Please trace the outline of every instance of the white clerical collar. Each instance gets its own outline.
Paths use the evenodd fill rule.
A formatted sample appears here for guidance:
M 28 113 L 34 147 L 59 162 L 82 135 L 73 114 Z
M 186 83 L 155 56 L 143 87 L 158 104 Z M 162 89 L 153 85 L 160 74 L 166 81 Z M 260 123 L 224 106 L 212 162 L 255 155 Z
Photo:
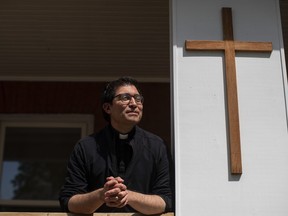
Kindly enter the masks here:
M 128 138 L 128 134 L 123 134 L 119 133 L 119 139 L 123 139 L 121 140 L 126 139 Z

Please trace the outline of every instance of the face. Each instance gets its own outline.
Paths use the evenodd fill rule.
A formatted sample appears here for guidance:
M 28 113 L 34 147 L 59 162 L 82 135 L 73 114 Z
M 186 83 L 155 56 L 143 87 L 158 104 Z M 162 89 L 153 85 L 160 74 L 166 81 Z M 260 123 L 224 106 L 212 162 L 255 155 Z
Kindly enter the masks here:
M 125 101 L 127 102 L 122 101 L 120 97 L 115 97 L 112 102 L 112 104 L 107 103 L 103 105 L 103 108 L 110 116 L 112 126 L 117 130 L 122 133 L 128 133 L 135 125 L 139 123 L 142 117 L 143 105 L 142 103 L 137 103 L 133 97 L 132 97 L 130 101 Z M 133 96 L 139 93 L 135 86 L 131 85 L 126 85 L 128 86 L 122 86 L 117 89 L 116 88 L 115 96 L 121 94 L 127 93 Z

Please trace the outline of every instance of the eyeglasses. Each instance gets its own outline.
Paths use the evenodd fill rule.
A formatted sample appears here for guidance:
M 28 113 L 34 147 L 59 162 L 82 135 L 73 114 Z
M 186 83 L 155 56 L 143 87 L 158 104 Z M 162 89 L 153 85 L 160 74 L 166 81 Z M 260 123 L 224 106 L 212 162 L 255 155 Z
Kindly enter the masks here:
M 127 104 L 131 101 L 132 97 L 133 97 L 137 105 L 138 104 L 143 104 L 144 100 L 144 97 L 143 96 L 138 94 L 132 95 L 131 95 L 128 93 L 122 93 L 124 94 L 119 94 L 115 96 L 114 97 L 114 98 L 118 98 L 120 100 L 124 103 Z

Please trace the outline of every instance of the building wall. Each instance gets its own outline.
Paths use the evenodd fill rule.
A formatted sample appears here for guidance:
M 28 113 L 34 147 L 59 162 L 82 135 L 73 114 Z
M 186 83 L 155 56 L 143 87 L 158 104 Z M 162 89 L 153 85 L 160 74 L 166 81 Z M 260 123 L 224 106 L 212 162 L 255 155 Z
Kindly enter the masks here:
M 209 0 L 203 1 L 175 0 L 173 6 L 173 59 L 174 66 L 173 71 L 175 136 L 176 204 L 176 215 L 205 215 L 226 216 L 231 215 L 238 216 L 249 215 L 260 216 L 273 215 L 284 216 L 288 214 L 287 204 L 283 201 L 288 199 L 288 170 L 286 164 L 288 164 L 287 101 L 287 80 L 283 48 L 279 6 L 279 1 L 275 0 Z M 232 7 L 234 39 L 238 41 L 270 41 L 273 45 L 273 50 L 270 54 L 260 53 L 237 52 L 235 57 L 237 82 L 241 150 L 242 156 L 242 174 L 232 175 L 230 168 L 230 146 L 229 121 L 227 106 L 227 94 L 225 60 L 224 53 L 217 51 L 185 51 L 185 40 L 223 40 L 221 7 Z
M 57 114 L 61 113 L 72 114 L 93 114 L 95 117 L 94 125 L 96 131 L 103 127 L 107 123 L 103 120 L 100 103 L 100 96 L 105 84 L 104 82 L 32 82 L 10 81 L 2 81 L 0 84 L 0 114 L 14 114 L 18 113 L 25 114 Z M 141 87 L 145 98 L 144 109 L 144 115 L 141 124 L 142 127 L 159 135 L 170 144 L 171 133 L 170 128 L 170 88 L 169 83 L 141 83 Z

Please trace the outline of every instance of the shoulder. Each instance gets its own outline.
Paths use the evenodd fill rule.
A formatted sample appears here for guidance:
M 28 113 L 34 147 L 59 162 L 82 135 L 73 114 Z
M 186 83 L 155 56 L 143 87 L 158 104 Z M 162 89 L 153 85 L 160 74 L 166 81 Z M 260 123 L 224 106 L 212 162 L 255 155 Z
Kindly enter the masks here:
M 78 141 L 78 145 L 79 144 L 82 146 L 87 147 L 94 146 L 98 144 L 99 144 L 99 142 L 107 137 L 107 132 L 109 132 L 110 131 L 106 128 L 108 127 L 105 127 L 99 131 L 82 138 Z
M 86 152 L 84 153 L 94 152 L 98 149 L 102 142 L 101 140 L 103 140 L 105 136 L 105 128 L 97 132 L 84 137 L 79 140 L 78 141 L 75 146 L 75 150 L 76 149 Z
M 82 138 L 77 142 L 76 147 L 89 148 L 93 146 L 95 146 L 96 142 L 96 139 L 95 139 L 97 135 L 95 132 L 94 134 L 92 134 Z
M 107 152 L 107 147 L 102 143 L 105 143 L 104 138 L 104 134 L 102 129 L 101 131 L 92 134 L 82 138 L 78 141 L 74 147 L 74 149 L 72 152 L 72 158 L 79 160 L 86 161 L 86 162 L 93 161 L 96 157 L 97 159 L 99 155 L 104 154 Z
M 95 138 L 93 138 L 93 135 L 89 135 L 89 136 L 84 137 L 79 140 L 78 141 L 75 145 L 71 155 L 71 158 L 74 160 L 87 160 L 87 156 L 88 158 L 90 154 L 90 152 L 95 152 L 96 148 L 97 149 L 96 145 Z
M 153 133 L 143 129 L 139 127 L 136 127 L 136 135 L 138 138 L 139 139 L 143 140 L 143 142 L 146 147 L 153 148 L 165 148 L 166 146 L 162 138 L 159 136 Z
M 144 138 L 153 140 L 161 142 L 163 142 L 162 138 L 155 134 L 151 132 L 139 127 L 140 126 L 136 126 L 136 132 L 138 136 L 142 136 Z
M 136 140 L 136 144 L 135 148 L 139 148 L 138 149 L 145 158 L 147 158 L 151 159 L 157 163 L 161 161 L 163 162 L 167 162 L 168 160 L 168 149 L 166 144 L 160 136 L 138 127 L 136 130 L 137 137 Z

